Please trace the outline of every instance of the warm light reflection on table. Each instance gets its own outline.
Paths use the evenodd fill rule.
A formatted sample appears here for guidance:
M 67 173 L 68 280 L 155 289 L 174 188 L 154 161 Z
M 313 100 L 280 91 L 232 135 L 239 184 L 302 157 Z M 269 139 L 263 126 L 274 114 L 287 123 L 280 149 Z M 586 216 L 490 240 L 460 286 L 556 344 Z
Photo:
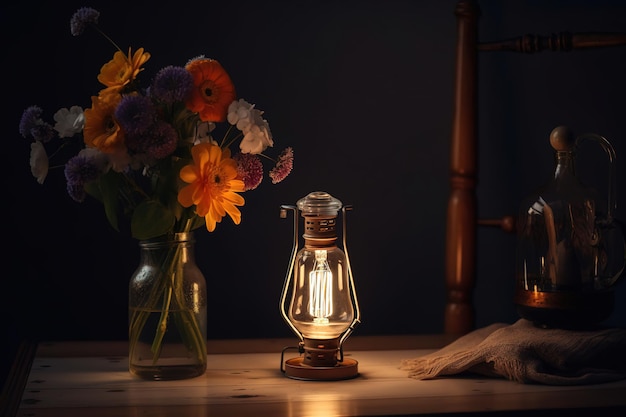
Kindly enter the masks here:
M 356 411 L 354 405 L 342 401 L 341 395 L 331 394 L 299 395 L 295 394 L 290 396 L 288 401 L 289 407 L 288 417 L 320 417 L 337 416 L 356 415 Z M 293 407 L 297 402 L 306 403 L 306 407 Z
M 359 358 L 359 376 L 355 379 L 336 381 L 301 381 L 285 377 L 280 371 L 280 349 L 270 346 L 276 352 L 262 353 L 209 354 L 207 372 L 201 377 L 178 381 L 144 381 L 131 376 L 127 370 L 127 358 L 122 355 L 81 356 L 79 347 L 70 356 L 36 355 L 21 400 L 17 417 L 80 416 L 143 416 L 211 417 L 224 415 L 242 417 L 276 416 L 305 417 L 415 415 L 419 414 L 525 410 L 582 407 L 626 407 L 626 381 L 580 387 L 561 387 L 519 384 L 501 379 L 464 376 L 424 381 L 411 379 L 399 367 L 402 360 L 416 357 L 434 351 L 432 349 L 366 350 L 345 351 L 346 355 Z M 227 347 L 234 352 L 244 348 L 236 343 Z M 64 350 L 70 351 L 73 346 L 69 345 Z

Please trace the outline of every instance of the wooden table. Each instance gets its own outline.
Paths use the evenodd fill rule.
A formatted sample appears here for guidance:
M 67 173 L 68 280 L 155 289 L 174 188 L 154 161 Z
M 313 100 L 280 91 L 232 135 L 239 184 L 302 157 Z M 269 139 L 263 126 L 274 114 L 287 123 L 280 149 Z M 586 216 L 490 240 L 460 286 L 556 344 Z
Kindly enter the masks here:
M 422 415 L 505 413 L 513 415 L 554 412 L 569 416 L 588 411 L 595 416 L 626 415 L 626 381 L 586 386 L 562 387 L 520 384 L 502 379 L 467 376 L 420 381 L 408 378 L 406 372 L 399 369 L 400 361 L 425 354 L 452 341 L 448 336 L 354 336 L 347 341 L 343 353 L 358 361 L 359 376 L 354 379 L 339 381 L 301 381 L 287 378 L 280 372 L 281 349 L 296 344 L 293 339 L 243 340 L 208 341 L 208 369 L 203 376 L 183 381 L 145 381 L 132 377 L 127 370 L 127 344 L 123 342 L 67 342 L 43 343 L 34 348 L 25 347 L 11 376 L 10 386 L 3 395 L 3 406 L 18 417 L 81 416 L 93 417 L 110 416 L 174 416 L 178 417 L 229 416 L 245 417 L 274 416 L 304 417 Z M 286 352 L 285 359 L 298 354 Z

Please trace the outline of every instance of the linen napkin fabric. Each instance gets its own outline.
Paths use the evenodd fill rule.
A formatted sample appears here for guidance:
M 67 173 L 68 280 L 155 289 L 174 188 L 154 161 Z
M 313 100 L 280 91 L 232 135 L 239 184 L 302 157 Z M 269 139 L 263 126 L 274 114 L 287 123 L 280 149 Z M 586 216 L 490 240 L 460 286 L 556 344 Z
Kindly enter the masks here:
M 465 373 L 472 373 L 494 377 L 502 377 L 521 383 L 534 383 L 552 385 L 578 385 L 608 382 L 626 378 L 626 328 L 603 328 L 595 330 L 575 330 L 549 329 L 537 327 L 530 320 L 520 319 L 513 324 L 497 323 L 475 330 L 459 338 L 448 345 L 432 353 L 412 359 L 402 360 L 400 369 L 408 371 L 408 377 L 422 380 Z

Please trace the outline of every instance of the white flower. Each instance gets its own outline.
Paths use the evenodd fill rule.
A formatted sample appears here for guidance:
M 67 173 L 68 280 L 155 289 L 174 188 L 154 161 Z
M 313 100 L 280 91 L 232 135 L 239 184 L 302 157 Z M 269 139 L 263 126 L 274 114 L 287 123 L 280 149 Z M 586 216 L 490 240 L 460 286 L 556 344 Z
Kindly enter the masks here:
M 232 125 L 236 125 L 238 129 L 245 133 L 248 128 L 252 122 L 251 110 L 255 107 L 243 99 L 239 99 L 238 101 L 234 101 L 229 105 L 227 117 L 228 122 Z
M 269 127 L 266 122 L 264 125 L 253 125 L 245 135 L 240 144 L 240 149 L 242 153 L 259 154 L 263 152 L 268 146 L 273 146 L 273 144 L 269 130 Z
M 240 149 L 242 153 L 260 154 L 268 147 L 273 146 L 273 139 L 267 121 L 262 118 L 263 112 L 257 109 L 251 104 L 242 99 L 232 102 L 228 110 L 227 120 L 231 124 L 236 126 L 245 135 L 240 144 Z
M 39 184 L 43 184 L 48 172 L 49 168 L 49 162 L 47 154 L 45 149 L 43 145 L 40 141 L 36 141 L 31 144 L 30 163 L 31 171 L 32 175 L 36 178 Z
M 200 122 L 196 127 L 195 136 L 193 139 L 193 144 L 196 145 L 203 142 L 207 142 L 218 143 L 212 138 L 211 133 L 216 127 L 215 122 Z
M 59 133 L 59 137 L 63 138 L 66 137 L 71 137 L 82 131 L 85 123 L 85 120 L 82 107 L 76 106 L 72 106 L 70 109 L 64 108 L 59 109 L 54 115 L 54 119 L 56 122 L 54 129 Z

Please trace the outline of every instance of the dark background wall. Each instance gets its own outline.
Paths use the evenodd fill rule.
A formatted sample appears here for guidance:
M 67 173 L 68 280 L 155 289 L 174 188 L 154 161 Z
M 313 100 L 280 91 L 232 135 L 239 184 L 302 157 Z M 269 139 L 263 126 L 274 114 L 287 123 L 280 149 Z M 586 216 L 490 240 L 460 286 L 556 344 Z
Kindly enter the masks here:
M 443 331 L 445 214 L 449 189 L 449 140 L 451 132 L 456 31 L 455 0 L 244 1 L 187 1 L 158 6 L 153 2 L 25 2 L 2 6 L 5 147 L 2 167 L 4 234 L 1 324 L 10 343 L 25 335 L 39 339 L 126 339 L 127 283 L 139 259 L 136 242 L 111 230 L 98 203 L 90 200 L 78 205 L 67 197 L 61 169 L 51 171 L 43 187 L 35 182 L 28 169 L 29 143 L 17 133 L 22 110 L 33 103 L 44 107 L 50 120 L 56 109 L 73 105 L 90 106 L 90 96 L 100 89 L 95 75 L 115 51 L 93 30 L 75 39 L 69 32 L 69 19 L 76 9 L 86 4 L 101 11 L 100 25 L 121 47 L 143 47 L 152 54 L 141 77 L 148 77 L 167 64 L 181 65 L 200 53 L 219 60 L 230 73 L 239 95 L 266 112 L 277 147 L 294 146 L 296 158 L 293 174 L 277 186 L 266 180 L 259 189 L 245 194 L 242 224 L 235 226 L 226 218 L 213 233 L 198 231 L 196 255 L 209 283 L 209 338 L 262 338 L 292 335 L 279 314 L 278 302 L 291 247 L 291 221 L 279 219 L 279 205 L 292 204 L 311 191 L 324 189 L 355 209 L 349 216 L 348 244 L 364 321 L 354 334 L 433 333 Z M 480 55 L 480 136 L 479 213 L 484 218 L 516 213 L 521 199 L 552 176 L 553 156 L 547 140 L 552 128 L 563 123 L 578 132 L 597 132 L 612 141 L 618 156 L 618 218 L 626 219 L 626 130 L 624 126 L 626 87 L 626 48 L 522 56 L 505 53 Z M 486 1 L 481 2 L 480 40 L 502 39 L 527 33 L 548 34 L 561 31 L 625 31 L 626 2 L 606 0 L 540 1 Z M 518 319 L 512 303 L 515 239 L 497 230 L 481 229 L 478 236 L 477 326 Z M 590 182 L 605 187 L 606 163 L 591 157 L 580 164 L 580 172 Z M 618 306 L 609 324 L 626 325 L 626 284 L 618 290 Z

